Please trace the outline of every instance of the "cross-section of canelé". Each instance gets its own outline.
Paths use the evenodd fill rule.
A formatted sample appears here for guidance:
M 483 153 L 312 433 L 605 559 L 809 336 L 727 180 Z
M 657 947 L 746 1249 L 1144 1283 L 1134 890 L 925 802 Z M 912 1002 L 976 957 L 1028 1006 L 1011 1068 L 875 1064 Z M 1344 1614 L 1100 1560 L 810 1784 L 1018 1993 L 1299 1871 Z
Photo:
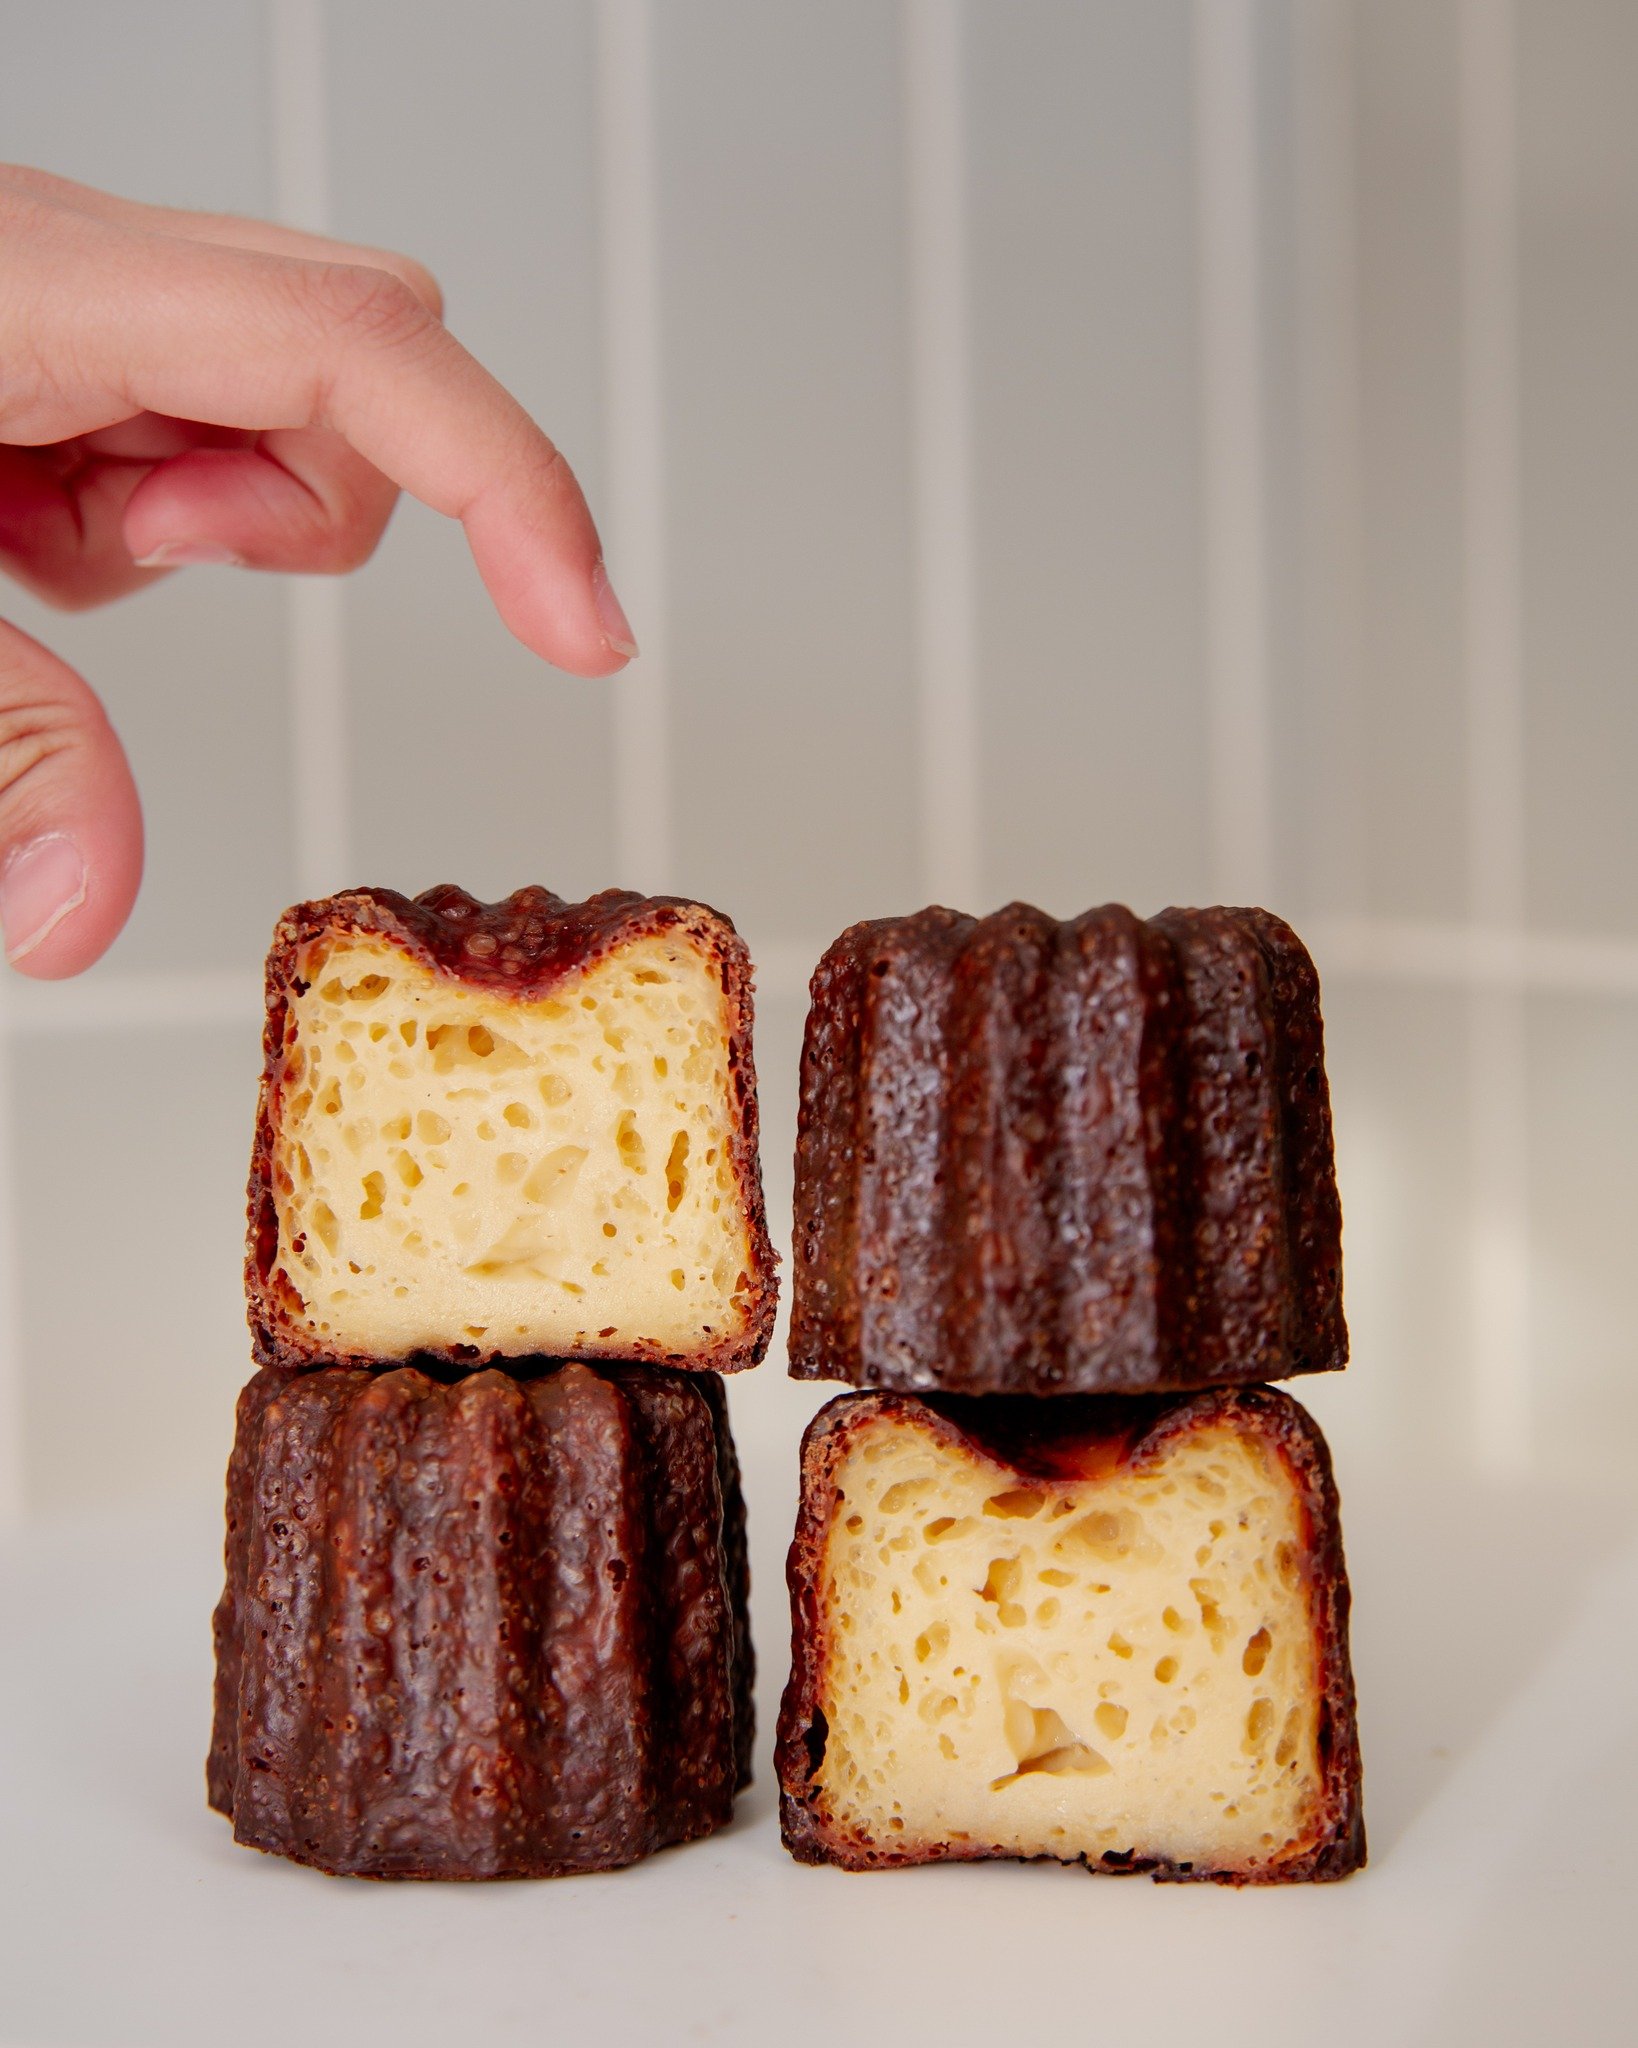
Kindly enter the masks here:
M 1240 1884 L 1340 1878 L 1364 1863 L 1365 1847 L 1347 1626 L 1348 1594 L 1330 1461 L 1316 1424 L 1282 1392 L 1256 1387 L 1169 1397 L 915 1397 L 889 1393 L 843 1395 L 819 1413 L 804 1440 L 801 1514 L 790 1558 L 794 1667 L 781 1712 L 778 1757 L 784 1839 L 797 1858 L 860 1870 L 946 1859 L 1055 1858 L 1105 1870 Z
M 422 1356 L 473 1367 L 514 1356 L 610 1357 L 729 1372 L 757 1363 L 771 1334 L 777 1288 L 761 1193 L 749 956 L 728 919 L 697 903 L 609 891 L 577 904 L 532 887 L 490 906 L 449 885 L 413 899 L 368 888 L 295 907 L 280 921 L 268 959 L 264 1067 L 249 1190 L 248 1297 L 259 1364 L 392 1362 Z

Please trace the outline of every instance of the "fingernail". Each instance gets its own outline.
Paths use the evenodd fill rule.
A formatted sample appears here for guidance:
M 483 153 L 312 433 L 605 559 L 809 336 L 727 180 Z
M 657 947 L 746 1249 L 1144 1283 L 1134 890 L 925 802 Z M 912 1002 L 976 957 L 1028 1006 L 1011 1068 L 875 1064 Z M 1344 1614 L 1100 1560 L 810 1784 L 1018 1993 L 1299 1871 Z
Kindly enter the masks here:
M 15 850 L 0 871 L 0 921 L 7 959 L 15 963 L 30 955 L 59 925 L 85 902 L 88 893 L 86 864 L 74 840 L 63 834 L 46 834 Z
M 619 600 L 612 587 L 604 564 L 600 560 L 594 565 L 592 576 L 594 598 L 606 642 L 612 650 L 629 659 L 636 657 L 639 652 L 631 627 Z
M 244 566 L 244 558 L 230 549 L 211 544 L 182 541 L 173 541 L 160 544 L 143 557 L 135 558 L 135 565 L 141 567 L 166 567 L 200 565 L 221 565 Z

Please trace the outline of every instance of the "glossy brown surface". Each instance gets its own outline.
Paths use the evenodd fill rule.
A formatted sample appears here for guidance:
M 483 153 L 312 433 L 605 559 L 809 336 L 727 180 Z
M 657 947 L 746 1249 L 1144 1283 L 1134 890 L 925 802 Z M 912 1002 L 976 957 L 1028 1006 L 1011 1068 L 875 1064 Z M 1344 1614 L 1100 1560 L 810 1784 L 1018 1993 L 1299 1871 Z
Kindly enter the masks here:
M 462 1879 L 537 1876 L 610 1868 L 723 1826 L 748 1775 L 752 1729 L 744 1514 L 720 1381 L 663 1369 L 534 1363 L 525 1377 L 488 1372 L 446 1383 L 415 1369 L 260 1372 L 243 1391 L 228 1481 L 225 1589 L 215 1617 L 218 1682 L 207 1790 L 240 1841 L 341 1875 Z
M 979 921 L 940 908 L 849 928 L 816 969 L 803 1056 L 796 1165 L 791 1374 L 914 1391 L 1092 1393 L 1247 1383 L 1342 1367 L 1348 1354 L 1341 1302 L 1340 1231 L 1317 977 L 1303 945 L 1281 920 L 1261 910 L 1172 910 L 1146 921 L 1112 905 L 1063 923 L 1019 904 Z
M 609 889 L 583 902 L 569 902 L 540 887 L 527 887 L 496 903 L 484 904 L 454 885 L 440 885 L 412 899 L 386 889 L 362 888 L 292 907 L 279 921 L 267 960 L 263 1071 L 248 1189 L 246 1285 L 256 1363 L 294 1369 L 320 1363 L 371 1365 L 385 1361 L 328 1350 L 282 1298 L 287 1284 L 277 1266 L 279 1228 L 273 1158 L 291 1039 L 290 996 L 304 990 L 303 964 L 313 944 L 346 934 L 370 935 L 436 974 L 510 1000 L 535 1001 L 628 943 L 681 927 L 720 968 L 728 1019 L 728 1065 L 733 1098 L 729 1149 L 751 1240 L 744 1330 L 714 1341 L 706 1336 L 685 1358 L 657 1345 L 631 1344 L 632 1355 L 692 1369 L 731 1372 L 760 1362 L 771 1336 L 777 1305 L 776 1258 L 768 1235 L 760 1174 L 758 1101 L 752 1047 L 752 966 L 743 942 L 726 916 L 697 903 Z M 499 1354 L 483 1343 L 464 1343 L 424 1354 L 438 1362 L 479 1370 Z
M 1257 1435 L 1285 1467 L 1300 1497 L 1307 1538 L 1301 1567 L 1311 1593 L 1320 1712 L 1318 1749 L 1324 1778 L 1303 1851 L 1275 1867 L 1253 1871 L 1176 1864 L 1135 1854 L 1108 1854 L 1087 1868 L 1118 1873 L 1147 1872 L 1160 1880 L 1240 1884 L 1334 1880 L 1348 1875 L 1366 1862 L 1360 1758 L 1348 1635 L 1350 1597 L 1342 1546 L 1339 1505 L 1327 1446 L 1311 1416 L 1277 1388 L 1251 1387 L 1173 1396 L 1040 1399 L 859 1393 L 839 1396 L 816 1415 L 802 1440 L 800 1513 L 787 1567 L 792 1610 L 792 1668 L 781 1706 L 776 1751 L 783 1840 L 797 1860 L 865 1871 L 943 1860 L 988 1860 L 1004 1853 L 970 1843 L 906 1846 L 893 1837 L 866 1839 L 830 1818 L 816 1784 L 828 1734 L 821 1704 L 826 1666 L 837 1640 L 822 1594 L 825 1547 L 838 1509 L 837 1473 L 857 1432 L 884 1419 L 931 1427 L 956 1447 L 1028 1482 L 1093 1476 L 1123 1465 L 1139 1470 L 1187 1432 L 1224 1426 Z

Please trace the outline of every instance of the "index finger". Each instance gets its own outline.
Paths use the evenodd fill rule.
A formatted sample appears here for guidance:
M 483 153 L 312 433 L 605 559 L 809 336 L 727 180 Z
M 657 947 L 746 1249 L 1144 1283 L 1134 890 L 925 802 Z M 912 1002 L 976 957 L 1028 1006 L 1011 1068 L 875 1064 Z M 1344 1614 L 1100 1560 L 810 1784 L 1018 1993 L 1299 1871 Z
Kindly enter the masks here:
M 247 216 L 161 206 L 109 193 L 31 166 L 0 164 L 0 186 L 50 205 L 77 211 L 112 224 L 206 243 L 316 261 L 348 263 L 391 272 L 401 277 L 438 318 L 445 312 L 440 286 L 429 270 L 415 258 L 390 249 L 351 242 Z
M 395 483 L 463 524 L 481 576 L 505 622 L 527 646 L 563 668 L 589 677 L 613 672 L 637 650 L 602 567 L 598 536 L 568 462 L 520 405 L 455 339 L 401 278 L 365 266 L 310 261 L 130 230 L 76 213 L 57 248 L 27 238 L 8 278 L 6 324 L 20 320 L 7 356 L 37 369 L 12 383 L 0 411 L 0 434 L 14 441 L 53 442 L 144 410 L 249 430 L 320 426 L 337 432 Z

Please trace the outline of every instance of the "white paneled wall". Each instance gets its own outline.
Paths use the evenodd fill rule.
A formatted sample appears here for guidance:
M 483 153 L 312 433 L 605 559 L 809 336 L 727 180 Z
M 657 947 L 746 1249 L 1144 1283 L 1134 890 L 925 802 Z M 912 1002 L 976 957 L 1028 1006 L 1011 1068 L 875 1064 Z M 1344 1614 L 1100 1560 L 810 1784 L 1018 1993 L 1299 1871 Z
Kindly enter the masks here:
M 377 559 L 344 585 L 196 571 L 111 612 L 62 620 L 7 591 L 6 613 L 85 669 L 124 733 L 150 808 L 150 879 L 128 935 L 80 985 L 0 984 L 0 1511 L 213 1491 L 246 1358 L 236 1257 L 257 1048 L 257 959 L 286 900 L 346 883 L 676 887 L 731 911 L 759 956 L 770 1204 L 784 1225 L 804 974 L 843 923 L 944 897 L 981 909 L 1020 895 L 1054 910 L 1264 896 L 1309 935 L 1327 983 L 1356 1370 L 1312 1397 L 1346 1457 L 1460 1456 L 1499 1470 L 1619 1468 L 1638 1450 L 1638 1373 L 1621 1275 L 1638 1223 L 1638 811 L 1638 399 L 1638 14 L 1618 0 L 860 0 L 775 8 L 740 0 L 344 0 L 4 0 L 0 153 L 156 200 L 266 212 L 414 251 L 441 276 L 453 326 L 549 426 L 585 479 L 645 655 L 627 680 L 588 685 L 543 670 L 497 624 L 452 527 L 405 505 Z M 752 1448 L 788 1467 L 813 1393 L 780 1380 L 778 1356 L 734 1397 Z
M 1072 4 L 973 9 L 967 24 L 968 213 L 971 225 L 980 759 L 980 895 L 987 904 L 1022 895 L 1063 916 L 1097 900 L 1214 900 L 1203 498 L 1205 365 L 1219 350 L 1199 322 L 1201 263 L 1192 127 L 1199 95 L 1189 8 L 1079 7 Z
M 873 0 L 842 0 L 823 8 L 754 8 L 733 0 L 652 8 L 659 195 L 657 249 L 662 347 L 675 876 L 731 910 L 753 937 L 829 935 L 856 917 L 879 914 L 919 885 L 902 117 L 904 97 L 899 11 Z

